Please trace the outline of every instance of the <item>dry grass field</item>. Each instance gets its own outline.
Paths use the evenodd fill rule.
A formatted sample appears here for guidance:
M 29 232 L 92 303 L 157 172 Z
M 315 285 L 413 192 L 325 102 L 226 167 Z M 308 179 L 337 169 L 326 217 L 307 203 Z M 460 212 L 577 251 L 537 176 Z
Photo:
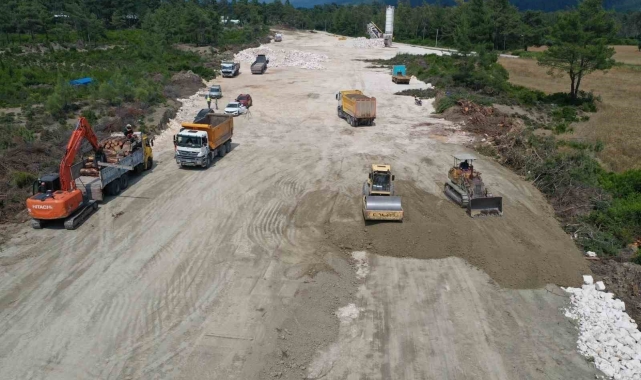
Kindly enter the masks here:
M 641 65 L 641 53 L 637 46 L 618 45 L 614 46 L 615 50 L 615 54 L 614 59 L 618 62 L 635 65 Z M 528 51 L 534 52 L 538 52 L 547 50 L 547 46 L 542 46 L 540 47 L 529 47 Z
M 598 104 L 598 112 L 590 115 L 590 121 L 573 124 L 574 131 L 569 138 L 585 141 L 602 140 L 605 144 L 605 148 L 598 156 L 608 168 L 615 171 L 622 171 L 632 168 L 641 168 L 641 71 L 636 67 L 614 67 L 607 73 L 597 72 L 585 77 L 582 84 L 582 90 L 593 92 L 602 97 L 602 102 Z M 546 74 L 546 68 L 539 66 L 534 59 L 508 59 L 502 58 L 498 61 L 510 72 L 510 82 L 549 93 L 569 91 L 569 81 L 568 77 L 554 78 Z M 617 56 L 627 62 L 641 64 L 641 53 L 631 51 L 628 46 L 617 46 Z

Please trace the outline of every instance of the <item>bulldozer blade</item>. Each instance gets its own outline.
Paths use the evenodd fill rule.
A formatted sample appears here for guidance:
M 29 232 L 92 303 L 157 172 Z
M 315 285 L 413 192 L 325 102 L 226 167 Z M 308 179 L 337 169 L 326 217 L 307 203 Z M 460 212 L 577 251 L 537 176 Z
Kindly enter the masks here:
M 471 217 L 490 215 L 501 216 L 503 213 L 503 208 L 502 197 L 487 197 L 485 198 L 474 198 L 469 201 L 468 206 L 468 211 Z
M 401 201 L 401 197 L 397 196 L 365 196 L 363 200 L 363 214 L 365 220 L 391 220 L 402 221 L 404 216 Z

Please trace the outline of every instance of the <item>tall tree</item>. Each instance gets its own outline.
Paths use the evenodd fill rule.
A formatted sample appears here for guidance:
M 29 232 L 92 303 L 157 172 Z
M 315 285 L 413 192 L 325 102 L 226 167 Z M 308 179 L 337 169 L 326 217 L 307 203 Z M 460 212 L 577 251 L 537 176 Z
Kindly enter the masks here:
M 602 6 L 602 0 L 583 0 L 576 9 L 562 15 L 554 26 L 551 34 L 553 45 L 538 58 L 538 64 L 549 68 L 548 74 L 552 75 L 567 74 L 571 80 L 570 95 L 574 101 L 578 98 L 580 86 L 583 77 L 597 70 L 606 70 L 614 66 L 614 49 L 607 45 L 608 41 L 614 36 L 615 30 L 614 21 Z
M 523 49 L 527 51 L 528 46 L 540 46 L 544 44 L 545 36 L 547 32 L 547 28 L 543 19 L 543 13 L 540 11 L 527 11 L 522 14 L 522 26 L 521 39 L 520 43 L 523 45 Z

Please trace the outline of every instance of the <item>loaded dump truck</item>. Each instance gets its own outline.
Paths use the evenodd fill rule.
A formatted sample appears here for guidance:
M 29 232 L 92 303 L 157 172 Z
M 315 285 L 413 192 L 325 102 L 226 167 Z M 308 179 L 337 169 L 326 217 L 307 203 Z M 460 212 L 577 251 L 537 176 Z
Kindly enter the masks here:
M 256 58 L 255 62 L 251 65 L 251 70 L 252 74 L 262 74 L 266 71 L 269 60 L 264 54 L 259 54 Z
M 209 168 L 215 156 L 224 157 L 231 149 L 231 145 L 233 133 L 233 116 L 218 114 L 211 112 L 193 123 L 182 123 L 179 133 L 174 136 L 175 154 L 176 163 L 181 167 L 186 166 L 200 166 L 204 168 Z
M 394 65 L 392 69 L 392 80 L 394 83 L 401 84 L 409 84 L 410 82 L 411 77 L 406 75 L 406 69 L 405 65 Z
M 240 73 L 240 63 L 236 62 L 227 62 L 223 61 L 222 63 L 221 61 L 221 72 L 223 77 L 234 77 Z
M 349 124 L 355 127 L 359 125 L 372 125 L 376 117 L 376 98 L 366 96 L 359 90 L 345 90 L 336 94 L 336 98 L 338 101 L 337 112 L 339 117 L 347 120 Z

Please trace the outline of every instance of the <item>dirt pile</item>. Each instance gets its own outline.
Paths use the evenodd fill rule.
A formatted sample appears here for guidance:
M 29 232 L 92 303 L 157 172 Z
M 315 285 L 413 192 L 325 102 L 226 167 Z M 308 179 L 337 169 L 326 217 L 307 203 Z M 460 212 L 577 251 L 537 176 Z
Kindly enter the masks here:
M 637 323 L 641 323 L 641 266 L 630 262 L 626 262 L 622 263 L 614 260 L 602 260 L 598 261 L 592 261 L 590 266 L 595 276 L 595 280 L 603 281 L 608 291 L 612 292 L 626 304 L 626 311 Z
M 235 61 L 243 62 L 251 65 L 255 60 L 257 55 L 264 54 L 269 60 L 268 67 L 296 67 L 313 70 L 320 70 L 324 68 L 323 63 L 328 60 L 327 55 L 294 50 L 275 49 L 265 46 L 242 50 L 233 57 Z
M 426 259 L 434 259 L 456 256 L 485 271 L 501 286 L 512 288 L 539 288 L 551 283 L 566 286 L 580 286 L 582 275 L 589 272 L 588 264 L 576 249 L 572 241 L 556 224 L 553 218 L 534 218 L 530 211 L 515 205 L 519 200 L 506 200 L 511 207 L 503 217 L 470 218 L 463 209 L 452 203 L 430 194 L 416 187 L 410 182 L 398 181 L 396 190 L 402 197 L 405 219 L 403 223 L 373 223 L 365 226 L 361 223 L 332 223 L 327 225 L 326 232 L 328 238 L 336 245 L 347 251 L 366 250 L 380 255 Z M 360 200 L 354 198 L 355 208 Z
M 451 121 L 461 123 L 466 130 L 491 138 L 507 133 L 516 123 L 511 117 L 502 113 L 492 106 L 483 106 L 468 100 L 462 99 L 457 101 L 456 106 L 450 108 L 443 113 L 444 118 Z
M 164 93 L 167 98 L 185 98 L 197 92 L 205 85 L 201 77 L 190 70 L 188 71 L 184 71 L 174 74 L 171 78 L 170 83 L 165 86 Z
M 363 37 L 359 37 L 350 41 L 350 46 L 351 46 L 355 48 L 384 48 L 384 40 L 381 38 L 374 39 L 370 39 Z

